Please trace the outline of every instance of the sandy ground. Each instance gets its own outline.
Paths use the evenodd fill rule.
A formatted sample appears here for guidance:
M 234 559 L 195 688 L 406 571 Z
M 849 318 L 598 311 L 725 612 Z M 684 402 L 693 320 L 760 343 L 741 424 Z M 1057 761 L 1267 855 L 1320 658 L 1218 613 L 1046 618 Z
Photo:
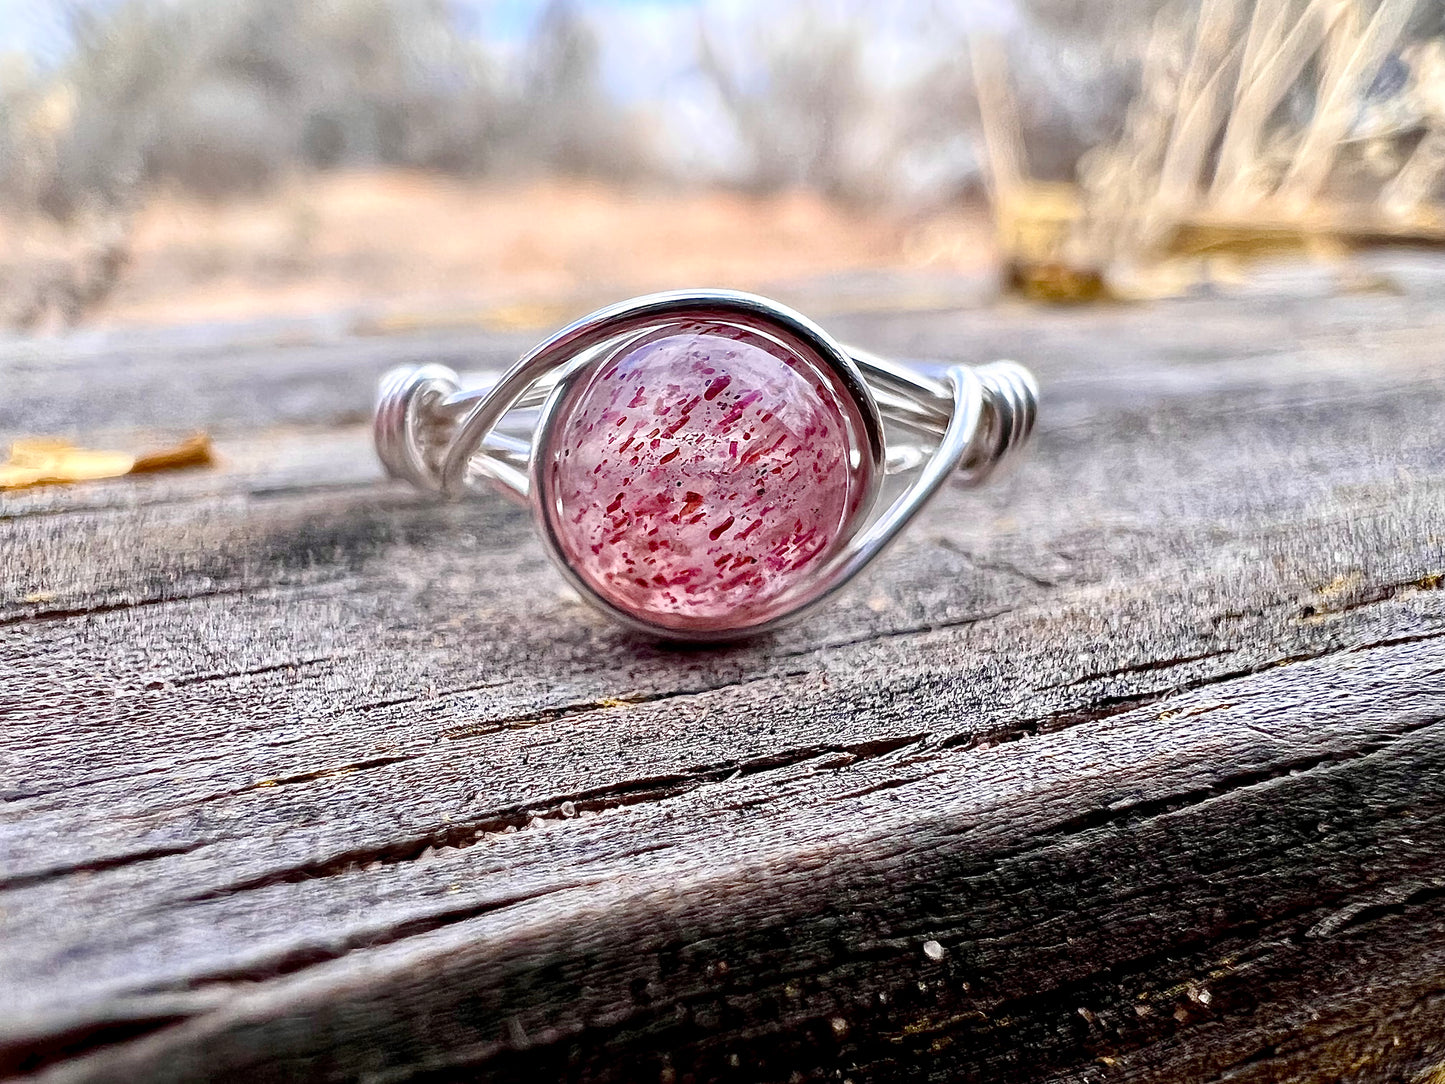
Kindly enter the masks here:
M 91 326 L 159 324 L 360 309 L 393 317 L 581 297 L 610 299 L 648 290 L 703 285 L 753 289 L 868 269 L 968 273 L 987 268 L 994 256 L 987 216 L 977 207 L 923 216 L 839 208 L 808 192 L 760 198 L 713 192 L 640 191 L 554 181 L 499 187 L 407 174 L 338 175 L 300 180 L 263 199 L 215 206 L 176 196 L 156 196 L 132 220 L 127 261 L 113 290 L 83 318 Z

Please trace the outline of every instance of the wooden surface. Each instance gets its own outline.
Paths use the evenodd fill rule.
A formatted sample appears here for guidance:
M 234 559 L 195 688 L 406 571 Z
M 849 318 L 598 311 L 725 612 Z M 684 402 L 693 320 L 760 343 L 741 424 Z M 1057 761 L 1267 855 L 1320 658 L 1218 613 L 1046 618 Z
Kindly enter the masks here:
M 861 347 L 942 360 L 1011 356 L 1034 367 L 1046 390 L 1034 454 L 1008 480 L 983 492 L 952 489 L 847 596 L 803 627 L 722 651 L 661 648 L 605 625 L 567 591 L 533 540 L 523 513 L 501 502 L 442 503 L 380 480 L 364 425 L 374 376 L 395 360 L 426 359 L 467 367 L 510 359 L 526 340 L 457 331 L 360 338 L 320 321 L 244 333 L 98 336 L 0 346 L 0 435 L 55 433 L 144 444 L 147 431 L 212 430 L 225 467 L 0 497 L 0 1070 L 58 1081 L 248 1080 L 1440 1081 L 1445 1045 L 1445 272 L 1418 259 L 1347 293 L 1292 283 L 1236 298 L 1087 310 L 853 311 L 824 322 Z

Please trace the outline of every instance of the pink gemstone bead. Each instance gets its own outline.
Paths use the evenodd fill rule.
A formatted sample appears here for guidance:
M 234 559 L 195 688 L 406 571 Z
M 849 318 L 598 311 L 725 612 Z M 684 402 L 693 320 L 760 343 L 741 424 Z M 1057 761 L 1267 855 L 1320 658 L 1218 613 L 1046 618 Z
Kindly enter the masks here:
M 681 632 L 727 633 L 755 626 L 795 604 L 788 592 L 806 580 L 851 532 L 860 504 L 871 489 L 872 471 L 861 414 L 850 393 L 828 367 L 737 326 L 715 322 L 672 325 L 610 359 L 570 392 L 554 419 L 543 478 L 545 512 L 566 562 L 604 601 L 650 624 Z

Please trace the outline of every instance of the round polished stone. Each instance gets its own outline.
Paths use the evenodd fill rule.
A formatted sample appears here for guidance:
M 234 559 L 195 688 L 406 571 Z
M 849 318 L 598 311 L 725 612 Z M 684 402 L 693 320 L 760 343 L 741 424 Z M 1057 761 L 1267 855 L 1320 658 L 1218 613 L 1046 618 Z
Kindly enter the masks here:
M 681 632 L 723 633 L 748 629 L 791 607 L 800 587 L 852 531 L 861 502 L 871 490 L 872 470 L 861 412 L 845 386 L 826 365 L 744 328 L 721 322 L 693 322 L 660 330 L 603 362 L 570 391 L 554 417 L 542 479 L 544 507 L 554 539 L 569 567 L 608 604 L 651 625 Z

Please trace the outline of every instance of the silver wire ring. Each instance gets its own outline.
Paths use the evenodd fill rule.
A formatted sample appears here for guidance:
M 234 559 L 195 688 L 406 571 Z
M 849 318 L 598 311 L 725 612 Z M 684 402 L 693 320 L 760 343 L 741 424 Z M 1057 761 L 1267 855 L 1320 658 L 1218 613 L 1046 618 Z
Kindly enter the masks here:
M 841 346 L 810 320 L 770 299 L 734 291 L 706 290 L 651 294 L 599 310 L 547 338 L 505 372 L 460 375 L 438 364 L 397 368 L 382 378 L 374 420 L 376 450 L 389 475 L 452 497 L 486 488 L 528 505 L 552 560 L 583 597 L 629 628 L 674 640 L 717 641 L 755 635 L 800 617 L 835 594 L 877 557 L 952 475 L 976 486 L 1028 441 L 1036 417 L 1038 389 L 1029 371 L 1012 362 L 949 367 L 941 380 L 869 353 Z M 881 512 L 879 494 L 890 475 L 908 484 Z

